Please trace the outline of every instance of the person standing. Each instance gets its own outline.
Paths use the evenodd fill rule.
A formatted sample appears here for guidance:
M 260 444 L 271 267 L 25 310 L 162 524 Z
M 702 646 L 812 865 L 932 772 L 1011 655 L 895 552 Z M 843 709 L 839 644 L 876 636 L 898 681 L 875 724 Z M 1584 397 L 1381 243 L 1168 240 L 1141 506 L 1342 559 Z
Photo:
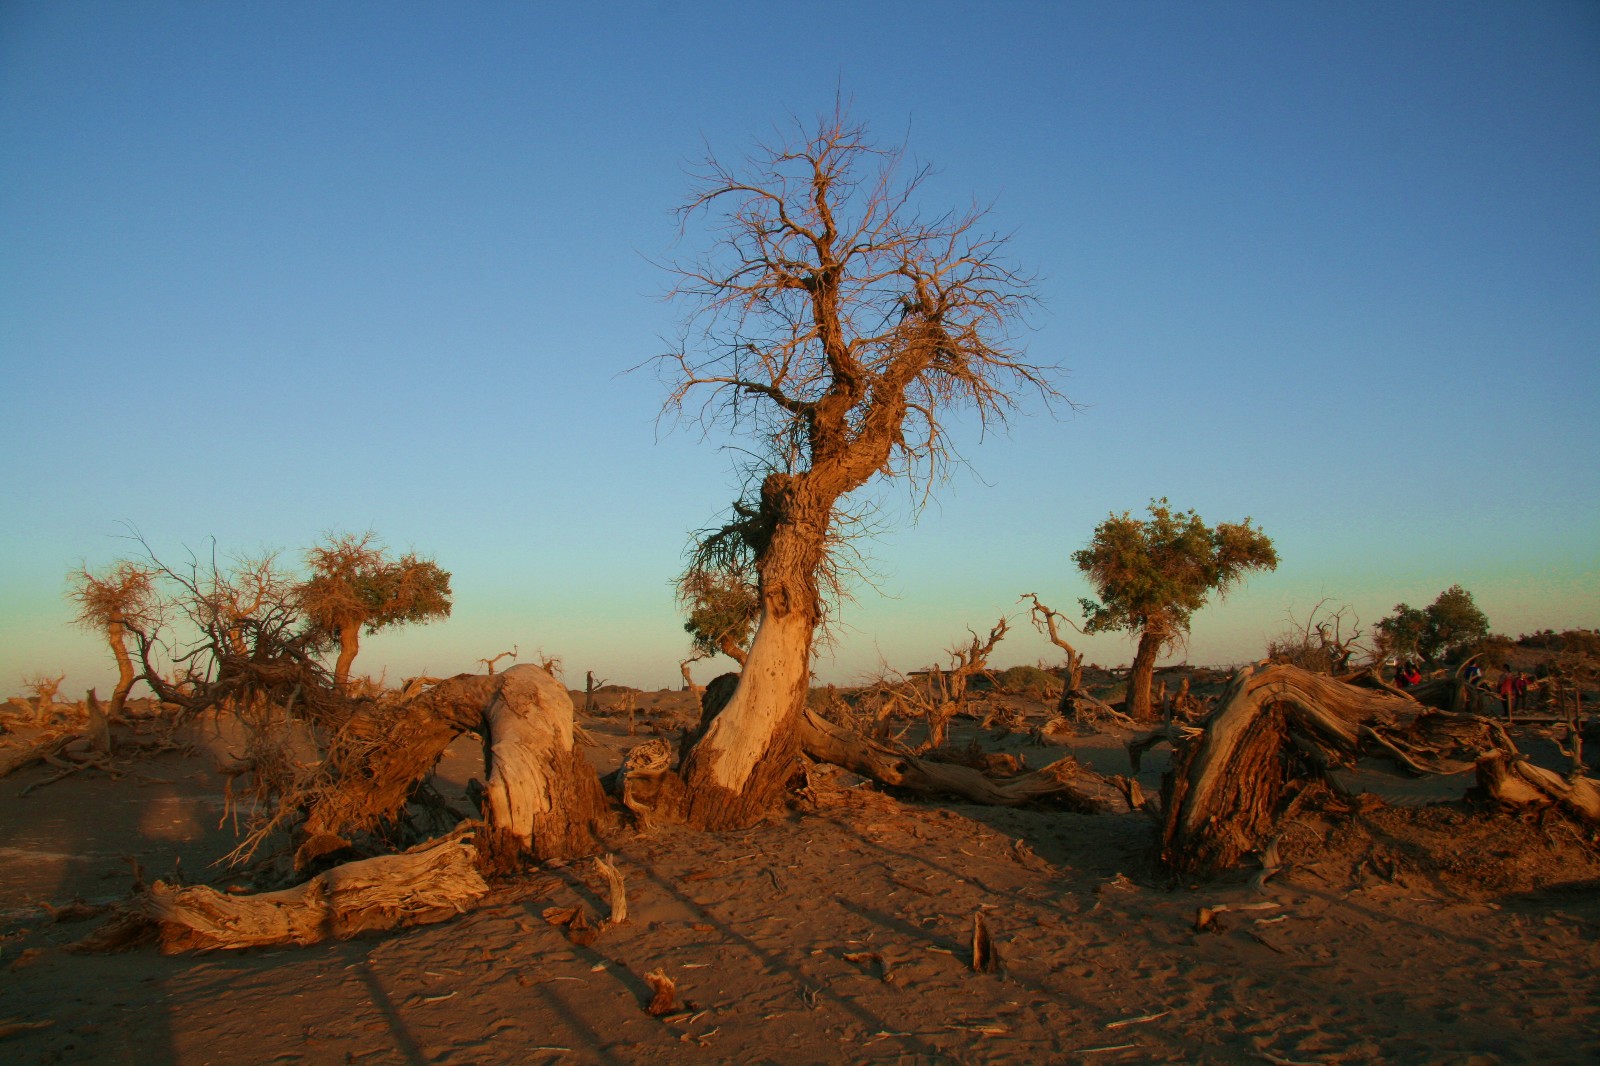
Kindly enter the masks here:
M 1504 664 L 1497 688 L 1498 695 L 1503 699 L 1506 709 L 1506 718 L 1508 722 L 1512 721 L 1516 707 L 1517 695 L 1517 683 L 1516 676 L 1511 670 L 1509 664 Z

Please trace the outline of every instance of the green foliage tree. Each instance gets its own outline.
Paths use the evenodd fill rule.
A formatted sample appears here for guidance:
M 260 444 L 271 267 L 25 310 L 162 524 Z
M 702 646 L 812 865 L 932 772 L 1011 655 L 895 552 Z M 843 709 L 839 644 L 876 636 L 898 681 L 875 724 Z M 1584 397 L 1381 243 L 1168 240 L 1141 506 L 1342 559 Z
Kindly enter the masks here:
M 1270 539 L 1247 520 L 1208 527 L 1194 511 L 1175 512 L 1164 498 L 1150 502 L 1148 520 L 1136 519 L 1130 513 L 1112 514 L 1096 528 L 1089 546 L 1072 554 L 1074 562 L 1095 587 L 1099 600 L 1081 599 L 1087 633 L 1126 631 L 1140 634 L 1130 676 L 1128 707 L 1134 717 L 1150 717 L 1150 685 L 1157 655 L 1188 634 L 1192 616 L 1213 593 L 1223 595 L 1250 570 L 1275 570 L 1278 560 Z
M 330 535 L 307 551 L 305 557 L 312 576 L 297 588 L 296 598 L 309 630 L 321 644 L 340 649 L 333 676 L 337 685 L 347 685 L 362 631 L 370 634 L 389 627 L 447 617 L 452 609 L 450 575 L 433 561 L 411 553 L 393 559 L 372 531 L 359 534 Z
M 1456 583 L 1443 592 L 1426 608 L 1418 609 L 1403 603 L 1397 604 L 1392 615 L 1377 623 L 1381 651 L 1398 656 L 1419 656 L 1427 665 L 1445 661 L 1460 653 L 1489 634 L 1488 618 L 1476 605 L 1470 592 Z
M 679 605 L 688 613 L 683 629 L 690 634 L 694 649 L 706 655 L 725 654 L 743 666 L 747 656 L 747 649 L 760 612 L 760 600 L 754 583 L 744 575 L 730 570 L 716 570 L 692 566 L 678 582 Z

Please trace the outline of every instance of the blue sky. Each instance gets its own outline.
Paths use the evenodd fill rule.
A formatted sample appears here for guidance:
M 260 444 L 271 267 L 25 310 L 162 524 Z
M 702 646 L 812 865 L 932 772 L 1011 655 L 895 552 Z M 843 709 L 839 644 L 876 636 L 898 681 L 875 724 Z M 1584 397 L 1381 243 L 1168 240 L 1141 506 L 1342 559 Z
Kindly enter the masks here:
M 325 531 L 375 529 L 394 547 L 431 553 L 454 575 L 455 613 L 449 622 L 369 639 L 357 672 L 452 673 L 513 645 L 563 655 L 569 671 L 653 688 L 673 683 L 685 642 L 670 591 L 689 532 L 712 522 L 736 489 L 730 442 L 656 424 L 665 390 L 652 372 L 625 373 L 665 348 L 685 310 L 664 302 L 678 206 L 707 147 L 725 160 L 843 97 L 880 138 L 939 168 L 924 201 L 933 210 L 988 202 L 1018 261 L 1043 275 L 1029 355 L 1061 366 L 1077 414 L 1026 407 L 1005 434 L 960 441 L 970 461 L 919 516 L 902 506 L 871 546 L 880 589 L 862 588 L 819 675 L 848 682 L 885 661 L 911 669 L 1035 591 L 1064 611 L 1088 591 L 1069 561 L 1099 520 L 1163 495 L 1213 521 L 1251 517 L 1276 540 L 1282 565 L 1196 616 L 1191 661 L 1250 660 L 1291 613 L 1330 597 L 1370 624 L 1401 600 L 1420 605 L 1461 581 L 1501 632 L 1600 624 L 1600 8 L 1591 3 L 929 3 L 709 4 L 11 3 L 0 11 L 0 691 L 18 691 L 23 674 L 68 672 L 67 691 L 109 682 L 108 654 L 69 624 L 64 575 L 131 553 L 123 523 L 135 524 L 159 553 L 299 551 Z M 1028 663 L 1051 652 L 1020 625 L 997 658 Z M 1092 660 L 1126 662 L 1128 640 L 1088 641 Z

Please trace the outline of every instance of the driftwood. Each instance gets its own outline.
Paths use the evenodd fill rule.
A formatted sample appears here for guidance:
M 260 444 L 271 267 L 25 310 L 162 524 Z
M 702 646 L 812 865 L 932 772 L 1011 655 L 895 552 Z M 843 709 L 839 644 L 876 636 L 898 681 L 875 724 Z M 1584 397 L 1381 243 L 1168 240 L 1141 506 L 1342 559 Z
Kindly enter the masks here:
M 403 854 L 383 856 L 340 865 L 288 890 L 236 897 L 205 886 L 178 886 L 156 881 L 126 906 L 120 916 L 73 947 L 80 952 L 110 951 L 155 939 L 164 954 L 285 944 L 306 945 L 332 938 L 346 939 L 363 933 L 444 921 L 469 909 L 489 888 L 476 869 L 477 854 L 466 834 L 430 842 Z
M 1480 758 L 1476 764 L 1478 789 L 1487 797 L 1508 806 L 1541 808 L 1556 805 L 1587 823 L 1600 826 L 1600 781 L 1580 776 L 1567 777 L 1534 765 L 1521 756 L 1501 751 L 1493 751 Z
M 48 761 L 50 757 L 59 755 L 65 747 L 82 736 L 79 732 L 72 731 L 64 733 L 49 734 L 26 746 L 9 747 L 0 751 L 0 777 L 4 777 L 14 772 L 25 768 L 37 762 Z

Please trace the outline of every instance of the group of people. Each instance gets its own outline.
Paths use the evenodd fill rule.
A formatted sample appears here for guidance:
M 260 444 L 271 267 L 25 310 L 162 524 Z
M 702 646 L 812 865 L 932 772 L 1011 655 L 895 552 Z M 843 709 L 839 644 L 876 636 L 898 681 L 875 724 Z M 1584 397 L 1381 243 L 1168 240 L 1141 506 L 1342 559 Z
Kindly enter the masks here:
M 1520 671 L 1513 672 L 1509 663 L 1503 665 L 1502 672 L 1495 693 L 1505 702 L 1507 721 L 1511 720 L 1516 710 L 1526 705 L 1526 698 L 1532 682 L 1525 673 Z
M 1421 671 L 1413 661 L 1406 659 L 1397 666 L 1394 681 L 1397 688 L 1408 689 L 1419 683 L 1422 679 Z
M 1504 663 L 1496 685 L 1492 691 L 1504 704 L 1508 722 L 1518 710 L 1526 708 L 1528 694 L 1534 683 L 1525 672 L 1513 670 L 1509 663 Z M 1411 688 L 1421 682 L 1422 675 L 1418 665 L 1409 658 L 1396 665 L 1394 681 L 1395 686 L 1403 690 Z M 1483 669 L 1475 662 L 1471 662 L 1464 668 L 1462 676 L 1467 685 L 1490 691 L 1484 680 Z

